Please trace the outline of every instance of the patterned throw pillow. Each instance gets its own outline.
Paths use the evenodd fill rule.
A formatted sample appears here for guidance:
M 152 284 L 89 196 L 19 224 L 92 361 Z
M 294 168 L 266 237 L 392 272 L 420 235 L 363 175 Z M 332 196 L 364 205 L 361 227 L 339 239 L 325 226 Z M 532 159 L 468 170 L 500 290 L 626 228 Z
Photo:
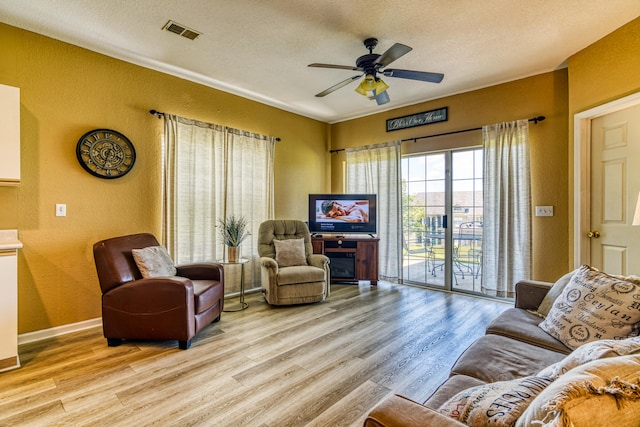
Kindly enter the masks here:
M 175 276 L 177 271 L 173 261 L 167 251 L 163 246 L 152 246 L 141 249 L 133 249 L 132 252 L 135 262 L 143 277 L 144 278 Z
M 276 254 L 276 261 L 279 267 L 307 265 L 305 253 L 304 240 L 303 238 L 295 239 L 273 240 Z
M 556 281 L 552 287 L 545 296 L 539 306 L 536 312 L 540 317 L 545 318 L 548 314 L 552 306 L 556 299 L 562 292 L 573 276 L 577 270 L 575 270 L 566 274 Z
M 575 349 L 585 343 L 602 339 L 622 339 L 633 336 L 637 336 L 640 329 L 640 286 L 637 282 L 609 275 L 583 265 L 578 269 L 564 289 L 562 293 L 555 301 L 545 320 L 539 325 L 542 329 L 569 347 Z
M 540 392 L 554 381 L 550 378 L 530 376 L 513 380 L 496 382 L 473 387 L 460 392 L 451 398 L 438 409 L 440 413 L 464 423 L 469 426 L 513 426 L 519 417 Z
M 570 370 L 576 367 L 592 361 L 607 358 L 640 353 L 640 337 L 634 337 L 622 340 L 601 340 L 590 342 L 579 347 L 562 360 L 549 366 L 538 373 L 537 376 L 549 377 L 555 379 Z

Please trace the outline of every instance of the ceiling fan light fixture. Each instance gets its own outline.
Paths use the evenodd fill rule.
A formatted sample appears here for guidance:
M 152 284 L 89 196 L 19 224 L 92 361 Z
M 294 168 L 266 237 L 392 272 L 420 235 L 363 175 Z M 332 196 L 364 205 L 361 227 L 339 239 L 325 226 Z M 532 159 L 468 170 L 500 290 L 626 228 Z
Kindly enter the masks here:
M 390 102 L 390 98 L 387 91 L 385 90 L 382 92 L 378 93 L 376 89 L 373 92 L 374 98 L 376 101 L 377 105 L 382 105 L 387 103 Z
M 389 87 L 382 79 L 379 78 L 375 80 L 375 92 L 380 95 L 386 91 Z
M 371 74 L 367 74 L 362 81 L 356 88 L 355 91 L 364 96 L 368 96 L 368 93 L 373 91 L 376 87 L 376 81 L 375 77 Z
M 376 77 L 372 74 L 367 74 L 359 85 L 355 89 L 356 92 L 364 96 L 370 97 L 372 99 L 376 99 L 379 105 L 385 103 L 389 102 L 389 96 L 385 93 L 389 86 L 381 79 Z M 379 98 L 383 100 L 383 102 L 379 102 Z
M 368 96 L 367 91 L 361 88 L 361 85 L 358 85 L 355 89 L 356 92 L 364 96 Z

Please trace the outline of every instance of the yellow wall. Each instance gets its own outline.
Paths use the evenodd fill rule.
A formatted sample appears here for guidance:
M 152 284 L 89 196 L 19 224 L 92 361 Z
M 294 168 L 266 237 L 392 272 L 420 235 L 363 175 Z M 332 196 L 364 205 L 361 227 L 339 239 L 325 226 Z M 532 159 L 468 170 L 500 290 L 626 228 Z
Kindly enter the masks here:
M 640 91 L 640 18 L 637 18 L 595 43 L 579 52 L 568 59 L 569 71 L 569 97 L 568 101 L 569 119 L 568 125 L 569 131 L 569 144 L 568 148 L 570 177 L 569 186 L 570 203 L 573 204 L 573 194 L 574 183 L 573 176 L 574 128 L 574 115 L 581 112 Z M 574 224 L 574 218 L 572 210 L 569 220 L 570 240 L 574 238 L 573 228 Z M 569 255 L 573 258 L 573 249 Z
M 571 115 L 571 130 L 573 125 L 573 114 L 574 114 L 640 91 L 640 18 L 637 18 L 605 37 L 572 56 L 568 59 L 569 71 L 569 111 Z
M 22 181 L 18 188 L 0 187 L 0 229 L 17 229 L 24 246 L 19 255 L 19 332 L 24 333 L 100 317 L 100 295 L 92 252 L 92 244 L 101 239 L 118 235 L 146 231 L 161 235 L 161 140 L 164 123 L 147 112 L 152 109 L 279 137 L 275 153 L 275 204 L 277 217 L 307 219 L 307 193 L 328 191 L 327 125 L 323 123 L 174 77 L 137 66 L 0 23 L 0 83 L 21 88 L 21 157 Z M 75 146 L 81 135 L 94 128 L 109 128 L 122 132 L 134 143 L 137 153 L 137 162 L 129 175 L 113 180 L 104 180 L 91 176 L 82 169 L 75 157 Z M 54 217 L 55 203 L 67 203 L 67 217 Z
M 575 113 L 640 90 L 640 19 L 635 20 L 569 59 L 569 70 L 562 70 L 341 123 L 329 125 L 164 74 L 133 65 L 0 23 L 0 83 L 21 87 L 22 183 L 18 188 L 0 187 L 0 229 L 17 228 L 25 246 L 19 257 L 19 333 L 25 333 L 100 317 L 100 295 L 91 250 L 92 243 L 108 236 L 144 231 L 160 234 L 160 159 L 162 122 L 148 113 L 149 108 L 283 138 L 275 154 L 275 196 L 276 218 L 307 218 L 306 194 L 313 192 L 342 191 L 342 153 L 328 155 L 328 148 L 338 149 L 455 130 L 545 114 L 547 120 L 531 127 L 532 205 L 554 205 L 555 217 L 534 219 L 534 279 L 555 280 L 572 265 L 572 117 Z M 121 179 L 109 181 L 92 177 L 81 168 L 75 157 L 75 143 L 84 132 L 99 127 L 113 128 L 127 135 L 137 147 L 138 159 L 133 171 Z M 450 121 L 386 134 L 385 119 L 445 106 L 449 107 Z M 479 137 L 477 132 L 438 140 L 429 139 L 402 145 L 405 152 L 426 151 Z M 55 203 L 67 203 L 67 218 L 54 217 Z
M 554 281 L 568 270 L 568 250 L 567 217 L 569 208 L 566 184 L 568 180 L 567 161 L 567 73 L 565 69 L 440 99 L 336 124 L 332 128 L 332 149 L 338 149 L 416 137 L 478 127 L 499 122 L 530 118 L 543 114 L 547 120 L 530 126 L 531 156 L 532 205 L 554 205 L 554 217 L 533 217 L 533 279 Z M 443 107 L 449 107 L 449 121 L 399 131 L 385 132 L 386 119 L 434 109 Z M 461 143 L 482 144 L 481 131 L 476 131 L 458 135 L 403 143 L 403 152 L 426 152 Z M 332 154 L 332 191 L 342 191 L 344 152 Z

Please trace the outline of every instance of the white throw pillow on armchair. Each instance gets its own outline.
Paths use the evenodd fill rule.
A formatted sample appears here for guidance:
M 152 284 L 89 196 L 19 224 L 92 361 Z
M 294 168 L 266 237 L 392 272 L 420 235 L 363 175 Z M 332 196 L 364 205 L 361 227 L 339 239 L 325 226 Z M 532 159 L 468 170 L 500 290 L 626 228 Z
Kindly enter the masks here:
M 144 278 L 176 276 L 177 271 L 173 261 L 164 246 L 152 246 L 141 249 L 133 249 L 132 254 L 136 264 L 141 273 Z

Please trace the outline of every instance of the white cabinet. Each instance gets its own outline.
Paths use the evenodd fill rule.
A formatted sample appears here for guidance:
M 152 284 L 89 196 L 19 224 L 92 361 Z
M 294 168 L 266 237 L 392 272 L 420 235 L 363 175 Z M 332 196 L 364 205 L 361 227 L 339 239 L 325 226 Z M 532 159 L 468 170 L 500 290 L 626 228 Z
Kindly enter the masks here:
M 18 317 L 17 313 L 18 301 L 18 294 L 17 253 L 18 249 L 22 248 L 22 244 L 18 239 L 17 230 L 0 230 L 0 372 L 19 367 L 20 365 L 18 354 Z
M 20 92 L 19 88 L 9 86 L 0 84 L 0 185 L 18 185 L 20 181 Z

